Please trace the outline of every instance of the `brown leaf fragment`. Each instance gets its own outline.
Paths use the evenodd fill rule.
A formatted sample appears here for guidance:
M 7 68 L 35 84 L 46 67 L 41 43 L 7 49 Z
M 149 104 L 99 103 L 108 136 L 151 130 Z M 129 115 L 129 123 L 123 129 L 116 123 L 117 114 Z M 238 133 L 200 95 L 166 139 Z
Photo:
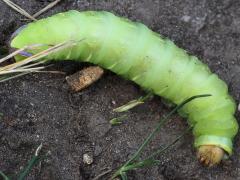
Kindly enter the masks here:
M 66 77 L 66 80 L 71 89 L 75 92 L 77 92 L 89 86 L 95 82 L 99 79 L 100 79 L 104 72 L 103 69 L 97 66 L 90 66 L 71 75 Z

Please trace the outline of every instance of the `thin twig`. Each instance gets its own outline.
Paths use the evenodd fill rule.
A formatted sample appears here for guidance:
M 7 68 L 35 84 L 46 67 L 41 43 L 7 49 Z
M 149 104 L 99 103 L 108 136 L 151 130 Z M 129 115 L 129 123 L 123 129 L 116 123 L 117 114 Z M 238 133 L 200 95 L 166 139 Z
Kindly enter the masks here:
M 38 12 L 33 15 L 34 18 L 36 18 L 42 14 L 43 13 L 50 9 L 60 2 L 62 0 L 54 0 L 56 1 L 52 2 Z
M 1 0 L 3 1 L 13 9 L 21 14 L 34 21 L 38 20 L 36 19 L 23 9 L 21 7 L 9 0 Z

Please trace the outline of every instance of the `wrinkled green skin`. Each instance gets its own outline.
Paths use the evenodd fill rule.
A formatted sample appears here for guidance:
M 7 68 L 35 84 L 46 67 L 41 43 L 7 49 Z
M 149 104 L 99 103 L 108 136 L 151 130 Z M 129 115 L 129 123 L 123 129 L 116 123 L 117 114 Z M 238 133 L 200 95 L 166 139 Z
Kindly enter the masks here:
M 68 11 L 30 24 L 24 29 L 12 40 L 11 45 L 14 48 L 20 48 L 26 45 L 37 44 L 49 44 L 54 45 L 69 40 L 82 40 L 77 45 L 48 56 L 47 59 L 52 60 L 72 60 L 96 64 L 138 84 L 143 88 L 151 91 L 158 95 L 167 99 L 176 104 L 194 95 L 205 94 L 211 94 L 211 97 L 197 99 L 188 104 L 181 110 L 180 114 L 188 119 L 189 124 L 194 126 L 193 132 L 195 139 L 195 148 L 204 145 L 215 145 L 225 150 L 228 154 L 232 154 L 232 141 L 238 130 L 238 125 L 234 116 L 236 106 L 233 100 L 229 95 L 227 85 L 209 70 L 208 66 L 199 61 L 197 57 L 188 55 L 185 51 L 179 48 L 171 41 L 162 37 L 158 34 L 152 31 L 144 25 L 140 23 L 135 23 L 123 18 L 118 17 L 108 12 L 102 12 L 88 11 L 84 12 L 72 11 Z M 31 52 L 34 53 L 40 51 L 40 49 Z

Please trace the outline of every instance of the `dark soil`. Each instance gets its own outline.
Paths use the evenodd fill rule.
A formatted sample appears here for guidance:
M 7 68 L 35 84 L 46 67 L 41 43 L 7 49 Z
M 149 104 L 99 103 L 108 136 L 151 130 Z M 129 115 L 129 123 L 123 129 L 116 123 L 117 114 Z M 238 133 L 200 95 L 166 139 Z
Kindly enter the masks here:
M 32 74 L 1 84 L 0 89 L 0 111 L 3 115 L 0 122 L 0 170 L 9 175 L 18 173 L 27 163 L 40 143 L 44 144 L 43 153 L 50 152 L 48 158 L 32 170 L 27 179 L 91 179 L 101 173 L 107 168 L 115 169 L 129 158 L 131 154 L 135 152 L 143 140 L 157 124 L 159 117 L 167 114 L 171 110 L 162 104 L 160 98 L 156 97 L 143 105 L 138 107 L 127 113 L 127 117 L 123 124 L 119 126 L 111 127 L 108 122 L 112 118 L 120 115 L 113 113 L 112 109 L 144 94 L 142 90 L 131 82 L 125 80 L 107 71 L 102 79 L 84 91 L 74 94 L 70 92 L 65 80 L 65 76 L 58 74 Z M 110 1 L 70 0 L 64 0 L 41 17 L 46 17 L 53 14 L 71 9 L 82 10 L 107 10 L 130 19 L 143 22 L 154 30 L 168 37 L 181 47 L 198 56 L 229 85 L 230 92 L 238 102 L 240 97 L 240 0 L 234 0 L 151 0 L 114 0 Z M 235 138 L 235 154 L 215 168 L 208 168 L 201 166 L 197 160 L 193 146 L 193 138 L 190 132 L 170 150 L 160 157 L 161 164 L 156 167 L 134 171 L 129 174 L 130 179 L 145 180 L 176 179 L 216 179 L 221 180 L 240 179 L 240 137 Z M 12 10 L 0 0 L 0 36 L 1 54 L 5 52 L 11 35 L 15 30 L 26 22 L 21 20 L 22 16 Z M 166 144 L 178 136 L 187 127 L 187 123 L 176 115 L 171 121 L 167 123 L 149 149 L 153 149 Z M 51 2 L 46 0 L 15 0 L 21 7 L 33 14 Z M 82 68 L 79 63 L 57 63 L 53 69 L 64 71 L 70 74 Z M 93 157 L 93 165 L 84 165 L 82 157 L 86 153 Z M 108 175 L 102 179 L 107 179 Z

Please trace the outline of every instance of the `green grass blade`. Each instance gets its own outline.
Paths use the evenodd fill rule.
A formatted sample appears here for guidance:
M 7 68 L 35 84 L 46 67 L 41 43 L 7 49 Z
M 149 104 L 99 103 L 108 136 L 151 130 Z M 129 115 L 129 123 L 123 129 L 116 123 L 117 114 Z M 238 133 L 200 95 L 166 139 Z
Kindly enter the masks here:
M 0 173 L 0 174 L 4 180 L 10 180 L 10 178 L 5 175 L 1 170 Z
M 193 96 L 185 100 L 172 110 L 167 116 L 160 120 L 159 124 L 157 126 L 152 133 L 148 136 L 140 147 L 134 155 L 118 170 L 114 174 L 112 177 L 112 179 L 113 179 L 121 174 L 125 168 L 132 164 L 134 161 L 138 159 L 145 147 L 149 144 L 152 139 L 161 128 L 167 121 L 170 117 L 180 109 L 186 104 L 193 100 L 199 98 L 212 96 L 209 94 L 202 94 L 204 95 L 199 95 Z M 164 149 L 168 148 L 173 144 L 177 142 L 183 135 L 181 135 L 181 136 L 171 143 L 165 148 Z M 148 157 L 152 160 L 154 159 L 151 157 L 155 157 L 155 155 L 156 155 L 162 152 L 163 150 L 158 151 L 153 154 L 154 156 L 150 155 L 152 156 Z M 148 160 L 149 159 L 145 160 L 148 161 Z
M 120 175 L 122 180 L 128 180 L 127 176 L 125 172 L 122 172 Z
M 122 115 L 122 116 L 111 119 L 110 122 L 111 125 L 117 125 L 122 124 L 122 122 L 126 119 L 127 115 Z
M 139 168 L 143 168 L 156 165 L 160 164 L 160 162 L 161 161 L 153 159 L 156 157 L 156 156 L 161 154 L 171 147 L 173 145 L 178 142 L 181 138 L 193 128 L 191 127 L 188 128 L 179 136 L 173 141 L 170 143 L 165 147 L 161 149 L 160 149 L 153 153 L 144 160 L 140 161 L 141 162 L 137 162 L 133 164 L 131 164 L 127 166 L 123 169 L 121 170 L 123 171 L 127 171 Z
M 154 130 L 145 140 L 138 150 L 133 156 L 126 164 L 130 163 L 137 159 L 143 150 L 149 143 L 151 140 L 161 128 L 166 121 L 175 113 L 186 104 L 195 99 L 198 98 L 207 97 L 212 95 L 206 94 L 204 95 L 199 95 L 193 96 L 188 99 L 187 99 L 181 103 L 176 107 L 164 118 L 160 121 L 158 125 Z
M 41 151 L 42 145 L 41 143 L 36 150 L 35 153 L 32 158 L 28 163 L 28 164 L 25 169 L 21 172 L 17 179 L 18 180 L 24 180 L 27 175 L 28 175 L 35 165 L 36 165 L 42 160 L 45 158 L 46 158 L 47 155 L 41 156 L 39 156 L 39 152 Z
M 137 100 L 133 100 L 124 105 L 114 109 L 113 111 L 116 112 L 124 112 L 129 110 L 139 105 L 145 103 L 142 101 Z
M 162 149 L 160 149 L 153 153 L 148 157 L 147 157 L 146 161 L 148 158 L 149 160 L 154 158 L 158 155 L 159 155 L 164 152 L 179 141 L 180 139 L 184 137 L 184 135 L 186 135 L 192 128 L 192 126 L 189 127 L 179 136 L 173 141 L 167 145 L 167 146 Z
M 145 159 L 145 160 L 131 164 L 123 168 L 122 171 L 126 172 L 130 170 L 133 170 L 139 168 L 143 168 L 156 165 L 160 164 L 160 161 L 159 160 L 151 159 Z
M 145 96 L 143 96 L 137 99 L 131 101 L 126 104 L 112 110 L 115 112 L 124 112 L 129 110 L 137 106 L 142 104 L 147 100 L 151 98 L 153 96 L 152 93 L 149 93 Z

